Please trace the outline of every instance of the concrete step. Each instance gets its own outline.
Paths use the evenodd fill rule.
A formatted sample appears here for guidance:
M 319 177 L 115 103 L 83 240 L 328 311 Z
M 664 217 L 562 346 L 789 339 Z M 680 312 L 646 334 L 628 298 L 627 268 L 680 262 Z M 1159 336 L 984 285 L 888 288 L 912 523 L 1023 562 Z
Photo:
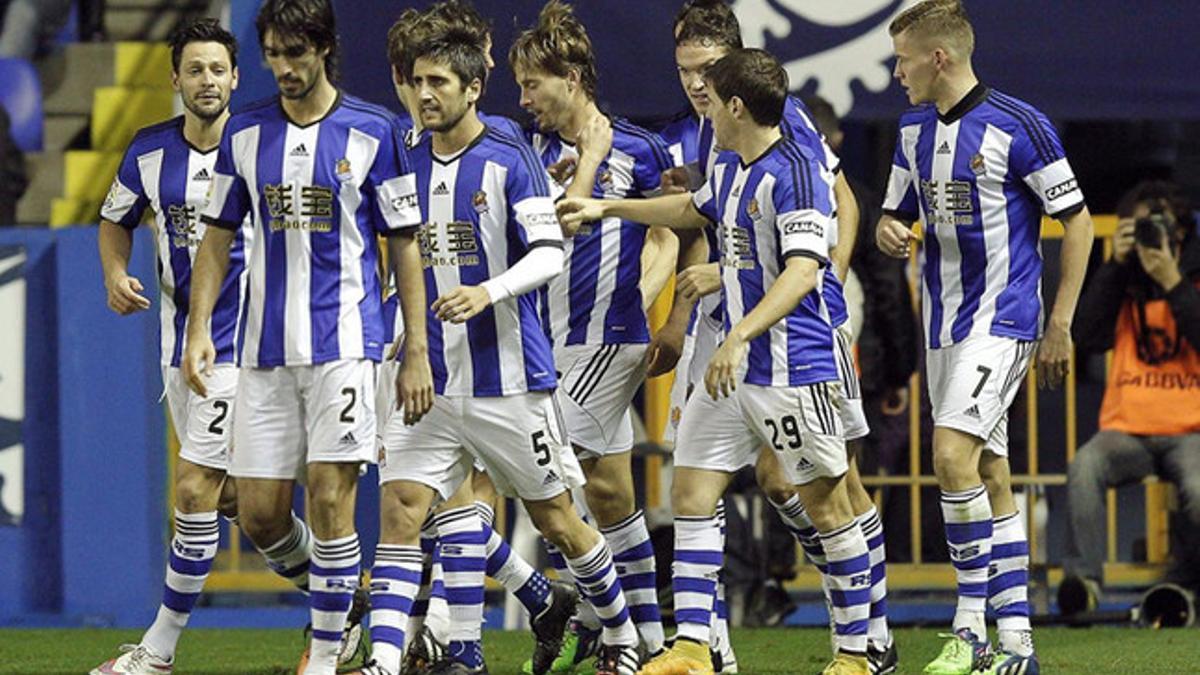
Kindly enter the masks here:
M 44 134 L 43 148 L 46 152 L 67 150 L 74 141 L 79 140 L 86 144 L 88 137 L 89 116 L 83 115 L 54 115 L 45 117 L 44 122 Z
M 44 110 L 46 115 L 90 115 L 93 89 L 97 87 L 113 85 L 115 78 L 115 45 L 111 43 L 71 43 L 66 49 L 43 60 L 39 67 L 44 95 Z
M 30 183 L 24 195 L 17 205 L 17 223 L 22 224 L 45 224 L 49 222 L 51 206 L 51 202 L 62 194 L 65 174 L 65 161 L 63 152 L 50 151 L 26 154 L 26 166 L 29 173 Z
M 207 2 L 200 2 L 179 0 L 167 3 L 140 4 L 124 2 L 119 5 L 108 4 L 105 13 L 105 28 L 110 40 L 166 41 L 175 27 L 186 20 L 204 15 L 207 8 Z

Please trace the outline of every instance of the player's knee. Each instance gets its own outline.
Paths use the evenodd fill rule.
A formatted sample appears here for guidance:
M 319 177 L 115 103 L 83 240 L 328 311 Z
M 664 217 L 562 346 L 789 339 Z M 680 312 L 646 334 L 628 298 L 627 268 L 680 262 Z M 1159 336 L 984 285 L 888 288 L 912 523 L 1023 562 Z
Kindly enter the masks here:
M 215 510 L 219 502 L 221 486 L 220 480 L 213 480 L 203 473 L 199 472 L 192 472 L 179 477 L 176 483 L 176 508 L 185 513 L 194 513 Z
M 272 511 L 260 511 L 253 509 L 247 509 L 244 504 L 240 504 L 238 523 L 241 530 L 259 549 L 266 549 L 277 543 L 292 532 L 292 522 L 290 516 L 290 512 L 281 518 Z
M 596 519 L 602 526 L 614 523 L 629 516 L 634 511 L 635 503 L 633 493 L 614 481 L 600 480 L 595 481 L 589 480 L 585 487 L 585 493 L 589 508 Z

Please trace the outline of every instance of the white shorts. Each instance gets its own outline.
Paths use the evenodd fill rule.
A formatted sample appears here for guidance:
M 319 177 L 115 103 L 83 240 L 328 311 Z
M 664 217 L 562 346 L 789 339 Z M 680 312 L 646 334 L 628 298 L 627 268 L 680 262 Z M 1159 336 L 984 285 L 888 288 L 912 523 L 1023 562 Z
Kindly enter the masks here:
M 391 415 L 384 435 L 385 457 L 380 466 L 380 483 L 403 480 L 425 484 L 435 490 L 444 499 L 449 499 L 470 476 L 474 462 L 481 463 L 500 493 L 530 501 L 549 499 L 584 483 L 583 471 L 566 441 L 566 431 L 553 394 L 546 392 L 529 392 L 499 397 L 436 396 L 431 410 L 415 425 L 405 426 L 402 414 Z
M 689 400 L 683 414 L 674 461 L 675 466 L 726 472 L 732 472 L 755 463 L 761 448 L 765 445 L 775 450 L 791 484 L 804 484 L 820 477 L 837 477 L 848 471 L 847 457 L 838 411 L 842 399 L 839 382 L 828 382 L 796 387 L 769 387 L 741 383 L 730 397 L 714 400 L 703 390 L 697 390 Z
M 866 437 L 869 433 L 869 427 L 864 410 L 860 383 L 852 350 L 853 336 L 850 321 L 845 321 L 834 330 L 834 349 L 843 398 L 840 413 L 845 441 L 851 441 Z
M 984 440 L 986 449 L 996 455 L 1008 456 L 1007 414 L 1027 372 L 1037 343 L 987 335 L 975 335 L 948 347 L 928 350 L 926 360 L 928 389 L 933 410 L 934 425 L 959 430 Z
M 384 449 L 383 441 L 386 428 L 391 416 L 396 413 L 398 404 L 395 386 L 401 363 L 397 360 L 385 360 L 377 366 L 375 406 L 376 420 L 376 431 L 375 435 L 378 460 L 382 464 Z
M 241 369 L 235 409 L 234 440 L 230 474 L 239 477 L 287 480 L 302 477 L 308 463 L 356 463 L 373 461 L 375 454 L 376 365 L 373 361 L 356 359 L 335 361 L 317 365 Z
M 645 379 L 646 344 L 611 344 L 607 345 L 571 345 L 556 349 L 554 355 L 556 367 L 560 371 L 559 386 L 556 392 L 571 443 L 578 448 L 581 457 L 590 458 L 631 451 L 633 444 L 633 433 L 630 404 L 637 389 Z
M 669 447 L 673 447 L 676 443 L 680 421 L 688 399 L 694 391 L 703 391 L 703 380 L 709 362 L 721 340 L 723 332 L 720 322 L 703 312 L 698 315 L 693 332 L 685 336 L 680 358 L 676 366 L 672 388 L 670 394 L 670 414 L 664 430 L 664 443 Z
M 230 443 L 233 436 L 233 416 L 239 369 L 232 363 L 214 364 L 212 375 L 206 379 L 208 397 L 201 397 L 189 389 L 186 379 L 180 367 L 162 366 L 162 375 L 166 399 L 180 447 L 179 457 L 194 464 L 223 471 L 228 471 L 230 458 Z

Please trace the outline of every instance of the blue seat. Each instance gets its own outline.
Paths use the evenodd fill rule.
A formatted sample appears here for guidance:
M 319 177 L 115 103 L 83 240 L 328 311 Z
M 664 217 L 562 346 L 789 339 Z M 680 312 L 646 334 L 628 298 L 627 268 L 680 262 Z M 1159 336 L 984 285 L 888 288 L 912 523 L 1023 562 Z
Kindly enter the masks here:
M 40 83 L 37 72 L 33 65 L 24 59 L 16 58 L 0 58 L 0 104 L 7 112 L 11 122 L 10 133 L 16 145 L 24 152 L 41 152 L 43 143 L 43 104 Z

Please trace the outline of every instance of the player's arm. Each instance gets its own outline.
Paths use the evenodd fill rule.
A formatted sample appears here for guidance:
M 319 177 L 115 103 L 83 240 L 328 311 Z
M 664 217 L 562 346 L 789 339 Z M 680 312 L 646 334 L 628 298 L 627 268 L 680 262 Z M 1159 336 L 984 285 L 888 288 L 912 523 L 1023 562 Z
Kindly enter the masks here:
M 201 396 L 207 396 L 204 378 L 211 375 L 216 356 L 216 352 L 209 329 L 212 313 L 220 293 L 221 284 L 228 270 L 230 253 L 237 231 L 217 226 L 209 226 L 196 252 L 191 275 L 191 289 L 186 334 L 186 343 L 183 361 L 183 372 L 190 388 Z
M 675 232 L 678 242 L 678 255 L 676 261 L 676 282 L 672 305 L 666 321 L 652 339 L 647 350 L 647 376 L 653 377 L 670 372 L 681 358 L 682 348 L 693 311 L 700 296 L 693 292 L 694 284 L 689 278 L 693 270 L 711 267 L 707 262 L 709 250 L 706 238 L 700 230 L 679 230 Z M 718 290 L 720 281 L 718 272 L 717 280 Z
M 703 228 L 711 222 L 694 207 L 690 192 L 645 199 L 629 199 L 607 200 L 567 198 L 557 202 L 557 211 L 559 219 L 563 224 L 576 227 L 585 222 L 597 221 L 607 217 L 615 217 L 652 226 L 660 226 L 675 229 Z
M 578 159 L 574 168 L 573 175 L 565 192 L 566 198 L 590 198 L 601 166 L 611 151 L 613 133 L 610 120 L 602 113 L 592 118 L 582 129 L 577 140 Z M 573 237 L 577 232 L 581 223 L 570 225 L 560 222 L 564 237 Z
M 836 175 L 834 190 L 837 207 L 837 224 L 838 238 L 836 247 L 830 251 L 830 257 L 839 281 L 844 282 L 849 272 L 857 237 L 860 213 L 856 197 L 843 172 L 839 171 Z
M 426 293 L 419 244 L 416 237 L 417 227 L 394 233 L 387 237 L 388 257 L 396 280 L 404 326 L 403 354 L 400 373 L 395 383 L 397 399 L 404 411 L 404 422 L 409 425 L 414 424 L 433 406 L 432 374 L 428 356 L 428 345 L 425 300 Z
M 116 313 L 123 316 L 141 310 L 149 309 L 151 301 L 140 293 L 145 289 L 138 279 L 128 274 L 128 268 L 133 242 L 133 233 L 130 229 L 103 218 L 99 227 L 98 244 L 107 295 L 107 305 Z
M 918 219 L 918 204 L 913 171 L 903 150 L 902 140 L 898 139 L 894 153 L 882 210 L 882 215 L 876 226 L 875 235 L 877 247 L 888 256 L 899 258 L 907 258 L 913 243 L 918 242 L 919 238 L 912 228 L 912 224 Z
M 1062 220 L 1065 230 L 1060 257 L 1061 275 L 1054 302 L 1043 338 L 1038 350 L 1039 372 L 1043 386 L 1054 388 L 1061 384 L 1067 372 L 1072 349 L 1071 338 L 1071 328 L 1087 267 L 1094 239 L 1094 225 L 1088 210 L 1085 206 Z
M 736 387 L 736 370 L 747 354 L 750 341 L 759 336 L 794 310 L 805 296 L 815 288 L 821 264 L 815 257 L 795 253 L 786 259 L 785 267 L 758 304 L 735 325 L 730 330 L 723 343 L 713 355 L 705 375 L 706 391 L 714 398 L 730 395 Z
M 650 227 L 641 253 L 641 277 L 640 288 L 643 300 L 643 308 L 648 309 L 657 299 L 667 284 L 675 268 L 679 249 L 679 241 L 669 228 Z

